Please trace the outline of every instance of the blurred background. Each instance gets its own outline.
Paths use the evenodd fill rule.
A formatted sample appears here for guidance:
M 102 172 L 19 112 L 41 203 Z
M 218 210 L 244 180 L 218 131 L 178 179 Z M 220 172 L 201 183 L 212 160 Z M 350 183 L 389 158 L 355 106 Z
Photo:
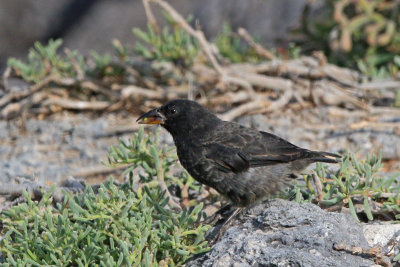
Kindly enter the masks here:
M 29 48 L 37 41 L 46 42 L 50 39 L 63 38 L 65 47 L 78 50 L 83 53 L 93 50 L 101 53 L 112 50 L 111 40 L 115 38 L 120 40 L 123 44 L 133 46 L 135 42 L 135 37 L 132 33 L 132 27 L 146 28 L 147 20 L 141 0 L 93 0 L 89 1 L 69 0 L 50 1 L 46 0 L 31 1 L 27 0 L 20 0 L 16 1 L 0 1 L 0 65 L 3 69 L 8 57 L 25 57 Z M 301 14 L 308 0 L 250 0 L 246 1 L 236 0 L 225 1 L 221 0 L 199 0 L 195 1 L 179 0 L 171 0 L 171 4 L 186 17 L 190 14 L 198 21 L 207 36 L 213 40 L 221 31 L 224 23 L 229 23 L 233 29 L 244 27 L 255 36 L 270 46 L 287 44 L 290 30 L 299 25 Z M 322 6 L 322 1 L 312 1 L 312 7 L 316 9 Z M 158 9 L 155 9 L 156 16 L 160 18 Z

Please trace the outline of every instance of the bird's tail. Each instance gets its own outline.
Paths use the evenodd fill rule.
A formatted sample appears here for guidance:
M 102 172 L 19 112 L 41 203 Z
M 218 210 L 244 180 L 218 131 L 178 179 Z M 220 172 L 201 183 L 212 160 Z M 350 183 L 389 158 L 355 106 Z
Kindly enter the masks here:
M 312 154 L 311 159 L 315 162 L 335 163 L 338 163 L 338 159 L 339 159 L 343 156 L 339 155 L 340 154 L 326 152 L 312 151 Z

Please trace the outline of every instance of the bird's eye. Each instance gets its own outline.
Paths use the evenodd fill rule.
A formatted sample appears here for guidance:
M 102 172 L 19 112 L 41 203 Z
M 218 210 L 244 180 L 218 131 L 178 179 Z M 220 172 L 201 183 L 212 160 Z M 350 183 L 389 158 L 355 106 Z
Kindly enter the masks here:
M 177 111 L 175 106 L 173 105 L 169 106 L 168 107 L 168 113 L 171 114 L 175 114 Z

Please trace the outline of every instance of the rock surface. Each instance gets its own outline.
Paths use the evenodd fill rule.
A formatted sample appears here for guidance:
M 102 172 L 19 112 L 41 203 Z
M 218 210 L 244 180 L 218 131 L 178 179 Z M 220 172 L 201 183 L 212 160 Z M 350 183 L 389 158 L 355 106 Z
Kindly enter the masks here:
M 400 254 L 400 224 L 395 224 L 392 222 L 374 222 L 376 223 L 363 225 L 363 229 L 364 235 L 368 242 L 371 247 L 375 247 L 380 246 L 384 254 L 391 254 L 396 255 Z
M 356 223 L 350 215 L 326 212 L 312 204 L 303 204 L 277 199 L 264 204 L 260 204 L 248 210 L 245 215 L 235 221 L 236 226 L 229 228 L 218 243 L 207 253 L 187 263 L 186 266 L 278 266 L 371 266 L 375 264 L 373 260 L 342 251 L 336 251 L 333 245 L 345 244 L 346 246 L 368 248 L 368 243 L 364 237 L 360 224 Z

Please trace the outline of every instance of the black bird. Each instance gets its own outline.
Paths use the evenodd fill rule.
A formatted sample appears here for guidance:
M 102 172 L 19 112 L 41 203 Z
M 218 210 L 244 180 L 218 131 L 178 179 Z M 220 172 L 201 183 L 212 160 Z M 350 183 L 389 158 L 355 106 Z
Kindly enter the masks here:
M 245 127 L 233 122 L 223 121 L 199 104 L 193 101 L 177 99 L 169 102 L 140 116 L 137 121 L 142 124 L 160 124 L 171 134 L 174 140 L 180 162 L 187 171 L 198 181 L 213 188 L 233 202 L 234 205 L 241 207 L 247 206 L 265 197 L 275 194 L 291 181 L 294 174 L 298 173 L 314 162 L 337 163 L 338 154 L 313 151 L 301 148 L 273 134 Z

